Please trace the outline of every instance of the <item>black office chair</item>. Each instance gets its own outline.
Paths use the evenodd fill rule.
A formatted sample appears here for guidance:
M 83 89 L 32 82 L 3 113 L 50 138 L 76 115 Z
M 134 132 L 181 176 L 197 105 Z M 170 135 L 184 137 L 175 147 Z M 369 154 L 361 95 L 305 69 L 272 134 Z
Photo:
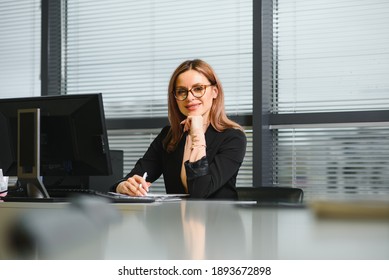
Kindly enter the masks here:
M 303 190 L 299 188 L 285 187 L 237 187 L 238 196 L 238 200 L 245 201 L 253 201 L 271 203 L 303 203 Z

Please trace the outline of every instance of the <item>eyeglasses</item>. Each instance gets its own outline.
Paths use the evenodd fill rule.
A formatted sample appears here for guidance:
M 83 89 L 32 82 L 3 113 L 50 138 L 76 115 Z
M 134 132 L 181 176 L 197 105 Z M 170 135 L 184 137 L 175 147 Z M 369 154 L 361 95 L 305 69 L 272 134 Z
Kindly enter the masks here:
M 213 86 L 212 84 L 210 85 L 204 85 L 196 84 L 198 85 L 194 85 L 191 89 L 188 89 L 183 87 L 179 87 L 175 89 L 173 93 L 175 98 L 180 101 L 184 101 L 188 96 L 189 92 L 191 92 L 193 96 L 197 98 L 201 98 L 206 92 L 207 87 Z

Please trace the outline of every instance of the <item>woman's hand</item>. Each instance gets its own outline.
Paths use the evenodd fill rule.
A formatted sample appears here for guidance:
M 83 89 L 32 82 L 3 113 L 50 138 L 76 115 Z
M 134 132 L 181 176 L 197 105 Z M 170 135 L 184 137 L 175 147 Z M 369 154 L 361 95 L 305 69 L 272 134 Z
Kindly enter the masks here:
M 199 116 L 188 116 L 185 120 L 180 123 L 184 125 L 184 131 L 189 131 L 190 134 L 203 133 L 204 133 L 203 122 L 203 118 L 200 114 Z
M 138 175 L 135 175 L 118 184 L 116 191 L 117 193 L 124 194 L 131 196 L 146 196 L 149 190 L 151 183 L 146 181 L 143 177 Z

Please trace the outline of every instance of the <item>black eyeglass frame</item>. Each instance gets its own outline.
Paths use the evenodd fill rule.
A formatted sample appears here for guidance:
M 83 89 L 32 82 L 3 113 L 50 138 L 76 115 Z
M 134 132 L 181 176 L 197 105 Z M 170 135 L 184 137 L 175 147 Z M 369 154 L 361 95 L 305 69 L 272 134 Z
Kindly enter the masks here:
M 192 87 L 191 89 L 183 88 L 183 87 L 179 89 L 185 89 L 186 91 L 185 97 L 183 99 L 177 96 L 176 93 L 177 88 L 173 90 L 173 94 L 176 100 L 177 99 L 178 101 L 182 101 L 186 100 L 189 94 L 190 91 L 195 98 L 200 98 L 204 96 L 206 92 L 208 87 L 211 87 L 215 85 L 216 84 L 203 85 L 205 84 L 197 84 L 193 86 Z M 193 88 L 198 87 L 200 87 L 198 86 L 204 87 L 203 93 L 200 95 L 198 95 L 192 92 Z

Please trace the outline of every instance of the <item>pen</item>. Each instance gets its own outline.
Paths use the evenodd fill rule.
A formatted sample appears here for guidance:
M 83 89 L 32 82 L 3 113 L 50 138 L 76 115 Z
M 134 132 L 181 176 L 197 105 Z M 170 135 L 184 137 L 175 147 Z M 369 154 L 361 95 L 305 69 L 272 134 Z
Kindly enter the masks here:
M 143 179 L 146 180 L 147 176 L 148 176 L 146 171 L 143 175 Z M 139 188 L 142 188 L 142 184 L 141 185 L 140 183 Z

